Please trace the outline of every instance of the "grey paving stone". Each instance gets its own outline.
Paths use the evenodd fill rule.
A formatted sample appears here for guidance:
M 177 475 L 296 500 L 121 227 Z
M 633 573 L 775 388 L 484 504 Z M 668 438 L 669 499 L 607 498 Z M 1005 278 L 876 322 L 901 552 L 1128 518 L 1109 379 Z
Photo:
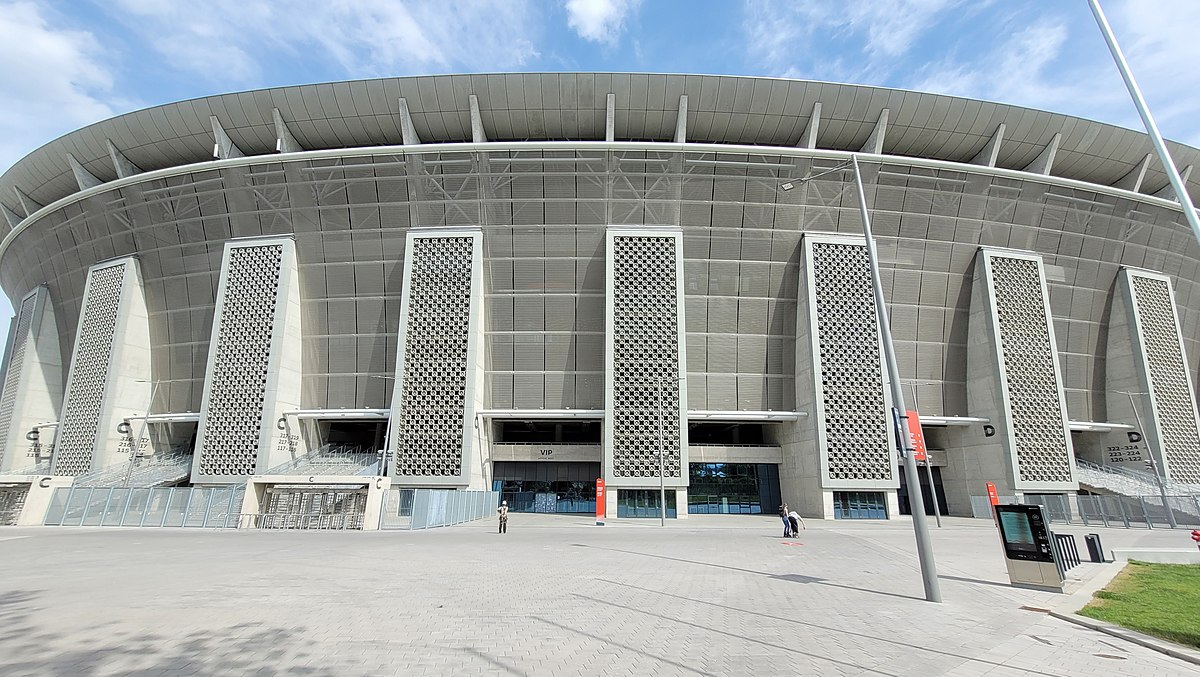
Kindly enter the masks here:
M 379 533 L 227 532 L 178 530 L 0 529 L 0 674 L 537 675 L 860 675 L 1169 675 L 1200 674 L 1194 665 L 1019 607 L 1052 605 L 1061 596 L 1009 588 L 993 528 L 987 521 L 951 520 L 933 535 L 945 603 L 932 605 L 923 599 L 910 523 L 809 522 L 809 529 L 789 545 L 776 536 L 773 517 L 694 517 L 666 527 L 626 521 L 599 528 L 583 517 L 513 515 L 508 536 L 496 536 L 491 521 L 432 531 Z M 1102 533 L 1106 546 L 1168 544 L 1178 532 L 1085 529 Z

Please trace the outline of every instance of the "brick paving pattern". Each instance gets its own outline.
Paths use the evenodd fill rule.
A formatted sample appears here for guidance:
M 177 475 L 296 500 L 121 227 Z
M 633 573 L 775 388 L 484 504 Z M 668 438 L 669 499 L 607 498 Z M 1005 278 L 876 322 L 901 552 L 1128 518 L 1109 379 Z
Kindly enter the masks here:
M 945 604 L 924 602 L 909 523 L 810 522 L 797 540 L 779 539 L 777 517 L 708 516 L 676 521 L 663 530 L 653 521 L 593 526 L 587 518 L 513 514 L 508 535 L 496 535 L 493 520 L 421 533 L 237 532 L 157 529 L 0 529 L 0 675 L 220 674 L 363 675 L 1018 675 L 1200 675 L 1198 666 L 1020 607 L 1052 605 L 1062 596 L 1009 588 L 994 531 L 985 520 L 953 520 L 933 534 Z M 1174 546 L 1187 532 L 1077 529 L 1102 532 L 1107 545 Z

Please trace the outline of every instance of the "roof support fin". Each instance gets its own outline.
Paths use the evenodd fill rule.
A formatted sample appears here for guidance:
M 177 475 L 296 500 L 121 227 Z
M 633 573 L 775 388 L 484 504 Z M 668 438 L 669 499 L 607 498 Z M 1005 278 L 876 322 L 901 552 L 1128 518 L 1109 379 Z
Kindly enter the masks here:
M 1050 175 L 1055 156 L 1062 137 L 1061 133 L 1056 133 L 1048 144 L 1043 150 L 1030 164 L 1023 168 L 1023 171 L 1044 175 Z
M 273 111 L 273 115 L 277 138 L 276 145 L 276 151 L 282 153 L 291 153 L 303 151 L 304 149 L 295 138 L 283 119 L 279 110 L 276 107 Z
M 605 135 L 605 141 L 610 142 L 615 142 L 615 93 L 608 93 L 606 99 L 606 112 Z
M 399 110 L 402 141 L 403 145 L 418 145 L 422 143 L 415 129 L 407 102 L 402 96 L 399 100 Z
M 1178 196 L 1176 196 L 1173 188 L 1169 182 L 1168 184 L 1158 191 L 1154 193 L 1154 196 L 1166 199 L 1173 199 L 1178 202 L 1179 201 Z M 1190 175 L 1193 169 L 1193 165 L 1188 165 L 1182 170 L 1181 175 L 1182 182 L 1185 184 L 1188 182 Z
M 141 168 L 129 160 L 111 141 L 106 139 L 106 143 L 109 154 L 118 178 L 125 178 L 139 174 L 144 172 Z
M 82 166 L 82 165 L 72 154 L 68 153 L 67 158 L 80 190 L 85 190 L 103 184 L 104 182 Z
M 13 189 L 21 206 L 22 210 L 26 213 L 27 216 L 32 214 L 43 207 L 43 205 L 35 201 L 27 194 L 19 188 L 14 185 Z
M 1143 182 L 1153 154 L 1148 154 L 1122 178 L 1112 184 L 1112 187 L 1128 190 L 1135 192 L 1139 192 Z
M 801 135 L 800 140 L 796 146 L 809 149 L 815 149 L 817 141 L 820 122 L 821 110 L 821 102 L 815 102 L 813 108 L 809 121 Z
M 686 143 L 687 112 L 688 108 L 688 96 L 685 94 L 680 96 L 676 127 L 674 139 L 674 143 Z
M 6 205 L 0 203 L 0 209 L 3 213 L 4 217 L 10 228 L 16 228 L 23 218 Z
M 483 124 L 477 97 L 473 93 L 469 97 L 472 138 L 473 143 L 483 143 L 487 142 L 486 134 Z
M 1003 140 L 1006 129 L 1006 125 L 1002 123 L 998 125 L 994 134 L 984 147 L 969 162 L 970 164 L 979 165 L 987 167 L 995 167 L 1000 147 Z
M 876 125 L 871 134 L 859 152 L 870 154 L 881 154 L 883 151 L 883 146 L 889 114 L 889 109 L 883 108 L 880 114 Z
M 234 143 L 230 137 L 225 132 L 216 116 L 210 116 L 210 120 L 212 127 L 214 138 L 214 147 L 213 154 L 214 158 L 222 160 L 242 157 L 246 156 Z

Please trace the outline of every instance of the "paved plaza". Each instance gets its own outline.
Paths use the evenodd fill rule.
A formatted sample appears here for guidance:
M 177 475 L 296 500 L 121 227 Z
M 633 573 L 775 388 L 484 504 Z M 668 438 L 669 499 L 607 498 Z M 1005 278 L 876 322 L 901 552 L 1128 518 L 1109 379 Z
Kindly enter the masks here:
M 775 517 L 699 516 L 658 527 L 657 521 L 624 521 L 599 528 L 583 517 L 512 515 L 509 535 L 496 535 L 492 521 L 422 532 L 264 532 L 163 529 L 0 528 L 0 675 L 214 674 L 591 675 L 1009 675 L 1200 675 L 1200 667 L 1027 608 L 1052 606 L 1064 597 L 1009 588 L 994 528 L 985 520 L 951 519 L 933 535 L 945 603 L 924 602 L 910 522 L 811 522 L 798 540 L 783 540 Z M 1059 531 L 1102 532 L 1105 546 L 1186 547 L 1187 531 L 1080 528 Z M 1100 564 L 1078 570 L 1085 579 L 1100 571 Z

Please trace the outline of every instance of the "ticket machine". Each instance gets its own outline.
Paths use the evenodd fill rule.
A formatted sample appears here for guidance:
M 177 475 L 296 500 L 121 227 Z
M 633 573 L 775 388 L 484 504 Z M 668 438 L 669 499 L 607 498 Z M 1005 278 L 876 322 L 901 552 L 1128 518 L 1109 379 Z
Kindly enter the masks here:
M 1040 505 L 995 505 L 995 512 L 1005 556 L 1010 583 L 1014 586 L 1062 593 L 1064 580 L 1062 572 L 1056 561 L 1053 539 Z

